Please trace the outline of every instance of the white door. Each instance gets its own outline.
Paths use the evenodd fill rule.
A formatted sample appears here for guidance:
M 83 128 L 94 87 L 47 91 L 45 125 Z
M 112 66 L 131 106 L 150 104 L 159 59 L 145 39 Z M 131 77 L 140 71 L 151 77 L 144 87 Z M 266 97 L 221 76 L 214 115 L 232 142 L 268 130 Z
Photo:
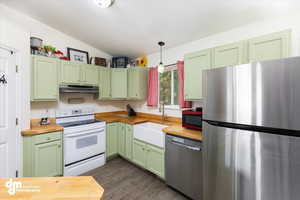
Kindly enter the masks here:
M 16 161 L 17 157 L 16 152 L 16 67 L 15 54 L 13 54 L 9 51 L 0 48 L 0 177 L 16 177 Z

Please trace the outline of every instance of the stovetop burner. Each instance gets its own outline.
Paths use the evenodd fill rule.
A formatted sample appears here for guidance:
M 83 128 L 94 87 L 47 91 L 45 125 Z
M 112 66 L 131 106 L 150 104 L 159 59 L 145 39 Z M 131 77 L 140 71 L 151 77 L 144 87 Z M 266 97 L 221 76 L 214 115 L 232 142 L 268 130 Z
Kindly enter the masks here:
M 61 123 L 60 125 L 66 128 L 67 127 L 71 127 L 90 124 L 102 122 L 104 121 L 100 120 L 92 119 L 94 120 L 89 120 L 79 121 L 73 122 Z

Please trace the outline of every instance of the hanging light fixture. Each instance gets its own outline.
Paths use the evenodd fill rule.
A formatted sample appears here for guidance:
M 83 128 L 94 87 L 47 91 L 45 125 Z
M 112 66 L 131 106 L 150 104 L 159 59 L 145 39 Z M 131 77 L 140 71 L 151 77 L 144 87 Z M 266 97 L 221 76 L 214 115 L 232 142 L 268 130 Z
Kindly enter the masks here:
M 158 71 L 159 73 L 163 73 L 164 72 L 164 68 L 165 68 L 162 61 L 162 47 L 166 44 L 164 42 L 160 41 L 161 42 L 158 42 L 159 47 L 160 45 L 160 62 L 158 66 Z
M 97 5 L 101 8 L 106 8 L 110 7 L 113 3 L 113 0 L 95 0 L 96 5 Z

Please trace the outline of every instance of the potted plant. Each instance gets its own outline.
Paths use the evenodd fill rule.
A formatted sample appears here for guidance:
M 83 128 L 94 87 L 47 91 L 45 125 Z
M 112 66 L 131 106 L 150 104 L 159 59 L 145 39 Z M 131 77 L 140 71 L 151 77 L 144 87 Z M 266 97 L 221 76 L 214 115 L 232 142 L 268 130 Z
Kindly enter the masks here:
M 49 57 L 52 57 L 53 56 L 56 49 L 55 47 L 48 45 L 46 46 L 43 47 L 43 48 Z

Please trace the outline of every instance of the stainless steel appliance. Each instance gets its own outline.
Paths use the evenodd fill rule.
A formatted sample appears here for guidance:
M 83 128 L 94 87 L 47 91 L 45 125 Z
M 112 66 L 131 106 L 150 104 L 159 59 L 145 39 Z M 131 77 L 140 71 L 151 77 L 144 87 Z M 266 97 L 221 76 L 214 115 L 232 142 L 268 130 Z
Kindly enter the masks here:
M 99 92 L 99 88 L 95 86 L 88 86 L 72 85 L 60 85 L 59 88 L 59 92 L 62 93 L 81 93 L 98 94 Z
M 78 109 L 74 110 L 57 111 L 56 115 L 57 119 L 56 118 L 57 123 L 64 127 L 64 170 L 64 176 L 74 176 L 82 174 L 93 169 L 101 166 L 105 164 L 106 136 L 106 130 L 105 132 L 106 123 L 95 119 L 93 109 Z
M 243 65 L 206 70 L 203 75 L 204 114 L 203 118 L 204 150 L 203 156 L 204 170 L 204 200 L 298 200 L 300 196 L 300 123 L 300 57 L 286 59 L 258 62 Z
M 196 141 L 175 136 L 167 134 L 166 139 L 165 165 L 165 171 L 166 183 L 170 186 L 176 189 L 184 194 L 190 198 L 199 200 L 202 196 L 202 151 L 202 145 L 200 141 Z

